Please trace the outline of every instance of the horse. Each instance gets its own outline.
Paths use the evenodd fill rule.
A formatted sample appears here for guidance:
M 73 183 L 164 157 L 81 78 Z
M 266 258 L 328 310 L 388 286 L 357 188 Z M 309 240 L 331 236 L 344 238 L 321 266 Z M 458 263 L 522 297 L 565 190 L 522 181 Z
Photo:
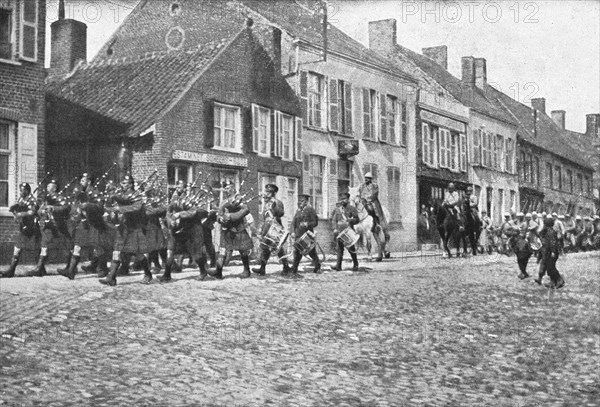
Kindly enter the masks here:
M 437 215 L 437 219 L 438 231 L 442 240 L 444 249 L 447 253 L 450 259 L 452 255 L 448 247 L 448 242 L 451 236 L 456 245 L 456 256 L 459 257 L 459 253 L 461 240 L 464 248 L 463 257 L 466 257 L 467 252 L 467 248 L 465 228 L 465 220 L 462 213 L 460 211 L 456 216 L 450 216 L 446 209 L 442 206 L 440 206 Z
M 365 245 L 368 255 L 369 260 L 371 260 L 371 250 L 372 246 L 371 241 L 371 237 L 374 238 L 378 246 L 378 255 L 375 261 L 382 261 L 383 257 L 388 258 L 390 257 L 390 252 L 386 250 L 387 244 L 389 243 L 390 237 L 381 225 L 376 225 L 374 219 L 368 212 L 364 206 L 358 194 L 358 188 L 351 188 L 349 192 L 350 192 L 352 198 L 352 202 L 357 209 L 360 222 L 354 226 L 354 230 L 358 233 L 360 237 L 359 242 Z M 382 208 L 386 219 L 389 219 L 389 214 L 385 208 Z
M 466 202 L 461 205 L 462 209 L 462 214 L 464 218 L 465 222 L 464 227 L 465 233 L 468 238 L 471 245 L 472 249 L 473 256 L 477 255 L 477 251 L 478 249 L 477 244 L 479 240 L 481 234 L 482 228 L 482 223 L 480 219 L 474 215 L 473 211 L 470 207 L 469 202 Z M 466 246 L 465 251 L 466 253 Z

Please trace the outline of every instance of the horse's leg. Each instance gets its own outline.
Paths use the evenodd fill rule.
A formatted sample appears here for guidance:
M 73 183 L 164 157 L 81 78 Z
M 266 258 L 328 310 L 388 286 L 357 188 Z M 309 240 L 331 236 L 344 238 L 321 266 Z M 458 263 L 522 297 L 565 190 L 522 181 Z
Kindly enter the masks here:
M 378 255 L 375 260 L 376 261 L 378 262 L 382 261 L 383 257 L 382 243 L 378 232 L 374 232 L 373 235 L 378 247 Z
M 448 242 L 450 237 L 450 232 L 446 231 L 444 231 L 443 244 L 444 249 L 447 253 L 449 258 L 453 257 L 448 246 Z

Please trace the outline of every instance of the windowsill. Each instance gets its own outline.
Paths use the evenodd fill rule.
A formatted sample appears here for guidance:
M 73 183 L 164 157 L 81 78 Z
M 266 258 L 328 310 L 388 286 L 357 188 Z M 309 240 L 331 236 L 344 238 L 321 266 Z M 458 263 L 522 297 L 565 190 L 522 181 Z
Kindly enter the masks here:
M 0 63 L 9 64 L 7 65 L 21 66 L 22 64 L 21 62 L 13 60 L 6 59 L 0 58 Z
M 317 127 L 309 125 L 302 126 L 309 130 L 316 131 L 324 133 L 329 133 L 329 130 L 325 128 Z
M 212 147 L 213 150 L 237 154 L 244 155 L 243 151 L 240 149 L 232 149 L 215 146 Z
M 0 207 L 0 217 L 13 217 L 13 214 L 9 211 L 9 207 Z

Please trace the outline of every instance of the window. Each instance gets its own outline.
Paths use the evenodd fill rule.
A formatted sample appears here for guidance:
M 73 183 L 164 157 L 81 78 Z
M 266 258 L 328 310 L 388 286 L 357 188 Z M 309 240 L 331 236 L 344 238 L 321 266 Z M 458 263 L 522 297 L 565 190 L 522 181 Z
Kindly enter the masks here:
M 348 191 L 352 186 L 353 173 L 352 172 L 352 162 L 345 160 L 338 160 L 338 193 L 350 192 Z
M 20 52 L 21 58 L 29 61 L 36 62 L 37 60 L 37 36 L 38 14 L 38 0 L 23 0 L 23 5 L 21 9 L 21 33 L 20 37 L 21 41 L 20 48 Z
M 294 153 L 296 161 L 303 161 L 302 144 L 302 130 L 303 122 L 301 118 L 296 118 L 295 121 L 295 138 Z
M 363 168 L 363 174 L 365 174 L 370 171 L 373 176 L 373 182 L 376 183 L 377 183 L 378 177 L 378 168 L 377 164 L 365 164 Z
M 439 129 L 440 147 L 440 167 L 447 168 L 451 167 L 451 145 L 452 141 L 450 131 L 446 129 L 441 128 Z
M 398 137 L 399 129 L 399 107 L 397 98 L 390 95 L 385 95 L 381 98 L 385 100 L 385 109 L 382 103 L 382 133 L 381 137 L 382 141 L 387 141 L 393 144 L 399 144 L 400 142 Z
M 473 136 L 473 164 L 481 165 L 482 163 L 481 139 L 481 130 L 479 129 L 474 129 L 472 134 Z
M 459 137 L 460 139 L 460 170 L 464 172 L 467 171 L 467 149 L 466 136 L 464 133 L 460 133 Z
M 585 191 L 584 193 L 588 195 L 592 195 L 591 181 L 589 176 L 585 176 Z
M 514 172 L 513 164 L 514 156 L 514 140 L 510 138 L 506 138 L 506 142 L 505 167 L 505 171 L 511 174 L 515 173 Z
M 308 123 L 310 127 L 322 128 L 323 122 L 323 98 L 324 94 L 323 89 L 323 78 L 321 75 L 310 73 L 308 77 Z
M 363 88 L 363 138 L 376 141 L 378 137 L 377 130 L 377 119 L 379 116 L 377 107 L 378 103 L 377 99 L 377 92 L 371 89 Z
M 516 212 L 517 210 L 516 191 L 512 190 L 510 190 L 510 200 L 511 210 Z
M 531 156 L 529 157 L 533 157 L 532 164 L 532 183 L 537 184 L 535 185 L 540 185 L 540 170 L 539 157 L 535 157 Z
M 293 139 L 294 131 L 294 117 L 283 113 L 279 115 L 280 119 L 280 130 L 279 135 L 280 141 L 278 144 L 281 151 L 280 152 L 281 157 L 285 160 L 293 160 L 293 153 L 294 143 Z
M 337 79 L 329 79 L 329 130 L 347 135 L 352 135 L 352 88 L 351 84 Z
M 13 59 L 13 43 L 14 39 L 13 28 L 13 14 L 12 10 L 8 9 L 0 8 L 0 59 L 5 59 L 9 60 Z
M 487 214 L 493 219 L 492 207 L 493 197 L 493 188 L 487 186 L 486 191 L 486 206 Z
M 312 204 L 317 214 L 321 216 L 327 216 L 324 213 L 324 184 L 325 162 L 325 157 L 314 155 L 310 155 L 310 171 L 308 179 L 309 183 L 309 193 L 312 198 Z
M 497 196 L 498 200 L 497 204 L 496 213 L 495 219 L 499 222 L 501 222 L 503 218 L 504 208 L 505 203 L 504 200 L 504 190 L 502 189 L 498 189 L 498 193 Z
M 387 171 L 388 179 L 388 187 L 387 191 L 388 201 L 388 208 L 390 212 L 390 217 L 389 221 L 398 221 L 400 218 L 400 203 L 401 199 L 400 194 L 400 169 L 396 167 L 388 167 Z
M 10 168 L 14 168 L 14 162 L 15 158 L 14 151 L 14 126 L 7 122 L 0 121 L 0 207 L 9 207 L 12 202 L 12 199 L 15 195 L 14 174 L 11 174 Z
M 429 126 L 427 123 L 422 123 L 422 159 L 424 163 L 432 165 L 430 158 L 429 139 L 429 135 L 430 131 Z
M 211 185 L 214 198 L 219 200 L 215 203 L 223 202 L 224 197 L 223 196 L 224 185 L 225 185 L 227 181 L 232 182 L 235 186 L 236 190 L 239 189 L 240 183 L 239 171 L 235 170 L 227 170 L 211 169 L 212 180 L 213 180 Z
M 263 156 L 269 156 L 271 153 L 271 110 L 257 105 L 252 104 L 253 146 L 253 151 Z
M 482 165 L 486 167 L 490 165 L 489 163 L 489 159 L 488 150 L 489 140 L 488 133 L 482 130 L 481 131 L 481 139 L 482 161 Z
M 573 193 L 573 174 L 571 170 L 566 170 L 566 176 L 567 188 L 568 192 Z
M 450 168 L 453 170 L 458 171 L 460 166 L 459 163 L 460 143 L 459 134 L 452 131 L 451 136 L 451 140 L 450 161 L 449 159 L 450 164 Z
M 495 155 L 496 157 L 495 161 L 496 163 L 495 168 L 499 171 L 504 171 L 505 169 L 505 153 L 504 148 L 505 146 L 504 141 L 504 137 L 500 135 L 496 135 Z
M 426 123 L 422 123 L 422 128 L 423 152 L 423 162 L 427 164 L 432 166 L 437 167 L 437 128 Z
M 583 178 L 581 174 L 577 174 L 577 181 L 578 189 L 578 193 L 582 194 L 584 192 L 583 185 Z
M 556 166 L 555 169 L 555 177 L 554 179 L 555 183 L 554 188 L 557 189 L 561 190 L 562 188 L 562 173 L 561 168 L 560 166 Z
M 551 163 L 546 163 L 546 186 L 550 188 L 552 188 L 554 184 L 553 179 L 553 167 Z
M 408 129 L 408 119 L 407 106 L 406 102 L 402 102 L 401 105 L 401 136 L 400 145 L 406 147 L 407 147 Z
M 525 174 L 524 170 L 525 168 L 526 156 L 525 152 L 521 151 L 519 155 L 519 159 L 517 164 L 518 178 L 521 182 L 525 181 Z
M 192 175 L 193 177 L 193 170 L 191 165 L 171 163 L 167 164 L 167 181 L 168 185 L 169 197 L 173 194 L 178 181 L 184 181 L 187 185 L 193 182 Z
M 240 108 L 238 107 L 231 106 L 215 103 L 214 110 L 214 148 L 229 151 L 242 152 L 241 133 L 241 115 Z
M 32 185 L 37 184 L 38 163 L 37 156 L 37 141 L 38 137 L 37 130 L 37 124 L 19 123 L 17 131 L 18 137 L 19 183 L 26 182 Z

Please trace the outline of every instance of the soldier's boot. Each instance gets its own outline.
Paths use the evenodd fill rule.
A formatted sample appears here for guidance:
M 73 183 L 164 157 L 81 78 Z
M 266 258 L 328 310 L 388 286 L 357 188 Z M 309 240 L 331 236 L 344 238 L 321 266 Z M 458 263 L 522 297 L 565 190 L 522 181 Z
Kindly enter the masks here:
M 311 258 L 313 259 L 314 267 L 313 273 L 318 274 L 322 273 L 321 272 L 321 264 L 319 259 L 318 256 L 314 250 L 312 251 Z
M 337 271 L 341 271 L 342 269 L 343 253 L 342 251 L 338 249 L 337 253 L 336 264 L 334 267 L 331 267 L 332 270 Z
M 140 282 L 143 284 L 150 284 L 153 278 L 152 272 L 151 272 L 148 259 L 144 256 L 142 260 L 140 261 L 140 265 L 144 271 L 144 276 L 142 281 Z
M 107 254 L 102 254 L 102 255 L 98 257 L 98 278 L 103 278 L 107 276 L 109 272 L 109 270 L 107 266 L 107 260 L 108 262 Z
M 249 263 L 249 258 L 248 254 L 243 254 L 245 255 L 241 255 L 241 259 L 243 264 L 243 272 L 240 277 L 243 278 L 249 278 L 251 275 Z
M 215 268 L 216 266 L 216 254 L 215 249 L 213 245 L 210 246 L 212 247 L 207 248 L 208 256 L 210 259 L 210 268 Z
M 57 270 L 59 274 L 70 279 L 70 280 L 74 280 L 77 273 L 77 266 L 80 260 L 80 256 L 71 256 L 69 264 L 67 269 L 61 269 Z
M 199 281 L 204 281 L 208 275 L 207 268 L 207 262 L 206 257 L 203 256 L 196 259 L 196 262 L 198 265 L 200 272 Z
M 92 273 L 96 272 L 100 262 L 99 257 L 94 256 L 88 266 L 83 266 L 81 267 L 82 271 L 88 273 Z
M 358 271 L 359 269 L 357 254 L 355 252 L 351 252 L 350 254 L 352 259 L 353 265 L 352 271 Z
M 70 263 L 72 257 L 72 253 L 73 252 L 69 251 L 65 265 L 65 267 L 63 268 L 59 268 L 57 269 L 57 273 L 61 275 L 65 275 L 62 273 L 64 273 L 68 272 Z
M 149 262 L 151 266 L 151 270 L 155 273 L 156 273 L 160 272 L 161 268 L 162 268 L 160 264 L 158 251 L 155 251 L 149 254 Z
M 125 255 L 120 263 L 120 265 L 117 271 L 117 275 L 120 276 L 125 276 L 130 274 L 130 262 L 131 258 L 129 255 Z
M 167 251 L 166 249 L 160 249 L 158 252 L 159 255 L 163 265 L 166 266 L 168 258 Z
M 40 256 L 37 265 L 35 269 L 29 270 L 26 274 L 26 276 L 31 276 L 42 277 L 46 275 L 45 263 L 47 259 L 47 256 Z
M 121 262 L 119 261 L 112 261 L 111 264 L 110 270 L 105 278 L 98 279 L 100 283 L 103 284 L 111 286 L 115 286 L 117 284 L 117 280 L 116 279 L 118 270 Z
M 252 272 L 257 274 L 260 275 L 265 275 L 266 273 L 265 269 L 268 260 L 267 257 L 264 252 L 261 253 L 260 262 L 260 266 L 255 268 L 252 268 Z
M 283 266 L 282 275 L 286 276 L 290 274 L 291 273 L 291 269 L 289 266 L 289 264 L 287 258 L 283 257 L 281 260 Z
M 171 270 L 173 262 L 174 261 L 166 261 L 165 264 L 165 269 L 164 273 L 157 278 L 159 282 L 168 282 L 172 280 L 171 274 Z
M 298 269 L 302 256 L 300 253 L 296 252 L 294 254 L 294 258 L 291 272 L 290 277 L 296 278 L 299 277 Z
M 16 268 L 19 262 L 19 256 L 13 256 L 11 263 L 8 269 L 1 272 L 0 274 L 0 278 L 10 278 L 14 277 Z

